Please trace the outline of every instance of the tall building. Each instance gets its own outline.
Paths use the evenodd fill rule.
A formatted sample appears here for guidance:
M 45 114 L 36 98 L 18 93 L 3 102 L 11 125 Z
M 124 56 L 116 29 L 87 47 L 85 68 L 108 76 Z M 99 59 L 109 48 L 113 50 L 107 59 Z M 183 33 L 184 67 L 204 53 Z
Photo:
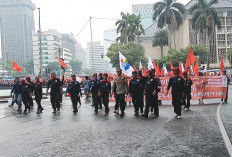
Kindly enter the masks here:
M 50 30 L 44 31 L 41 32 L 42 50 L 42 72 L 44 73 L 46 70 L 46 68 L 49 63 L 50 62 L 54 62 L 58 61 L 57 58 L 57 56 L 61 56 L 62 54 L 61 49 L 59 49 L 61 46 L 62 41 L 62 37 L 61 34 L 54 30 Z M 33 37 L 33 51 L 34 57 L 33 55 L 34 65 L 34 72 L 35 74 L 39 74 L 40 70 L 40 40 L 39 33 L 36 33 Z
M 117 35 L 117 30 L 115 29 L 108 29 L 110 30 L 105 30 L 104 33 L 104 55 L 106 62 L 106 71 L 110 72 L 114 72 L 115 70 L 112 66 L 112 64 L 110 64 L 110 59 L 106 56 L 108 48 L 110 47 L 112 43 L 116 43 Z
M 34 15 L 33 11 L 35 10 L 35 5 L 30 1 L 32 0 L 1 0 L 0 2 L 1 18 L 1 31 L 2 51 L 3 59 L 4 61 L 9 60 L 15 60 L 20 66 L 24 61 L 33 59 L 33 47 L 32 34 L 33 36 L 35 30 L 34 25 Z
M 65 48 L 70 50 L 72 55 L 72 58 L 75 59 L 76 58 L 75 55 L 75 45 L 77 44 L 77 40 L 71 35 L 67 34 L 62 34 L 62 48 Z
M 93 42 L 92 45 L 89 41 L 87 44 L 87 57 L 86 55 L 87 59 L 86 61 L 87 65 L 87 68 L 91 70 L 93 69 L 95 73 L 96 72 L 104 72 L 106 71 L 105 62 L 104 56 L 102 59 L 102 57 L 104 54 L 104 48 L 101 44 L 100 42 Z
M 70 50 L 65 48 L 62 48 L 60 56 L 60 58 L 62 58 L 67 65 L 67 69 L 66 67 L 65 70 L 68 75 L 72 74 L 72 68 L 69 63 L 72 59 L 72 54 Z
M 132 5 L 132 13 L 136 15 L 140 15 L 141 17 L 141 24 L 143 25 L 144 29 L 145 30 L 154 23 L 152 17 L 154 12 L 153 7 L 154 4 L 134 4 L 136 5 Z
M 77 44 L 75 48 L 75 50 L 76 54 L 75 52 L 76 59 L 82 62 L 82 68 L 86 68 L 86 51 L 82 48 L 80 44 Z

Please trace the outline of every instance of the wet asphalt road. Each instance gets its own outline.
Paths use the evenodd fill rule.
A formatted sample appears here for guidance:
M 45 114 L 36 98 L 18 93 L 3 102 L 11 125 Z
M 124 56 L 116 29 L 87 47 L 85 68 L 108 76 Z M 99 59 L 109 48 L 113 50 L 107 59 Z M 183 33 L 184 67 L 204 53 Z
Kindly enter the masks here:
M 133 107 L 128 106 L 126 110 L 126 115 L 122 118 L 114 115 L 112 107 L 109 116 L 104 116 L 104 110 L 97 115 L 93 113 L 93 108 L 89 106 L 92 103 L 83 103 L 76 115 L 72 114 L 72 110 L 69 99 L 65 97 L 60 113 L 55 115 L 51 114 L 52 110 L 48 99 L 43 100 L 44 112 L 40 115 L 35 115 L 35 110 L 28 114 L 17 114 L 16 105 L 14 109 L 7 108 L 7 104 L 0 104 L 0 156 L 67 156 L 79 156 L 96 157 L 100 156 L 105 157 L 156 157 L 187 157 L 191 156 L 198 157 L 230 157 L 224 144 L 222 136 L 217 123 L 216 113 L 218 102 L 213 103 L 209 105 L 193 105 L 190 112 L 184 111 L 181 120 L 175 119 L 172 106 L 168 105 L 164 105 L 160 107 L 160 117 L 146 120 L 133 116 Z

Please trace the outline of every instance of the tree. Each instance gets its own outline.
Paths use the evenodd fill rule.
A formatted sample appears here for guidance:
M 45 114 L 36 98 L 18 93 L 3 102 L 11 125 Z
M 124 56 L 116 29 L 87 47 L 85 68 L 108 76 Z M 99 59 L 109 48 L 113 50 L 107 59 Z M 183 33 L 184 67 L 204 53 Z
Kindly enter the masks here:
M 155 47 L 159 46 L 161 49 L 161 57 L 163 57 L 163 48 L 164 46 L 168 46 L 168 34 L 166 30 L 161 30 L 157 32 L 156 32 L 153 38 L 153 47 Z
M 108 57 L 110 58 L 110 63 L 112 64 L 114 68 L 119 68 L 119 51 L 125 56 L 128 62 L 131 66 L 136 65 L 134 66 L 139 67 L 139 62 L 146 63 L 147 65 L 147 60 L 145 56 L 145 50 L 143 46 L 139 44 L 135 43 L 129 43 L 124 45 L 120 44 L 114 44 L 116 43 L 112 44 L 111 45 L 108 49 L 107 56 Z
M 4 62 L 1 63 L 3 67 L 3 69 L 7 71 L 8 72 L 8 76 L 14 76 L 27 75 L 28 74 L 25 69 L 25 67 L 24 69 L 21 65 L 21 68 L 22 72 L 20 72 L 12 70 L 12 61 L 8 60 L 8 61 L 4 63 Z
M 78 60 L 71 60 L 69 63 L 72 68 L 72 73 L 75 74 L 81 74 L 82 68 L 82 62 Z
M 198 0 L 198 3 L 197 3 L 190 8 L 190 14 L 192 14 L 192 20 L 191 18 L 192 28 L 198 32 L 202 33 L 206 33 L 206 35 L 208 38 L 207 42 L 208 42 L 210 48 L 208 53 L 207 54 L 207 67 L 209 67 L 209 53 L 212 47 L 213 47 L 212 42 L 212 36 L 216 26 L 219 28 L 221 27 L 220 17 L 217 14 L 216 9 L 212 6 L 219 1 L 217 0 L 212 0 L 208 2 L 206 1 L 208 0 Z
M 120 35 L 117 39 L 118 42 L 119 40 L 121 44 L 126 44 L 130 42 L 134 42 L 136 40 L 136 36 L 138 38 L 140 35 L 145 33 L 145 32 L 142 25 L 141 24 L 141 19 L 140 15 L 138 16 L 137 16 L 134 14 L 128 14 L 130 13 L 124 14 L 126 13 L 121 12 L 122 19 L 118 20 L 115 24 L 117 27 L 117 33 L 120 33 Z
M 153 9 L 154 9 L 153 20 L 156 21 L 157 21 L 158 28 L 163 28 L 164 26 L 168 26 L 169 30 L 169 48 L 171 48 L 171 31 L 173 31 L 174 33 L 174 46 L 176 46 L 175 42 L 175 31 L 180 27 L 183 22 L 183 15 L 185 12 L 185 8 L 183 4 L 175 2 L 175 0 L 162 0 L 164 1 L 160 1 L 154 4 Z M 176 50 L 176 47 L 175 48 Z
M 33 74 L 34 72 L 34 65 L 33 60 L 28 60 L 30 61 L 25 61 L 23 64 L 22 68 L 25 69 L 25 70 L 27 74 Z
M 46 68 L 50 70 L 50 73 L 52 73 L 60 70 L 60 66 L 59 62 L 55 61 L 57 62 L 50 62 L 47 66 Z

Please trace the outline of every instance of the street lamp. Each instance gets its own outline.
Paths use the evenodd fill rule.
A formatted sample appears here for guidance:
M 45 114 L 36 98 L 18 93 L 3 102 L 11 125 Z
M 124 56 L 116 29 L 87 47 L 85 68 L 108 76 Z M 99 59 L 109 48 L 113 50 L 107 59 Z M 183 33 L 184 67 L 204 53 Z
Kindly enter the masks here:
M 43 76 L 42 75 L 42 49 L 41 44 L 42 46 L 41 35 L 41 28 L 40 15 L 40 8 L 37 8 L 39 12 L 39 32 L 40 46 L 40 70 L 41 80 Z

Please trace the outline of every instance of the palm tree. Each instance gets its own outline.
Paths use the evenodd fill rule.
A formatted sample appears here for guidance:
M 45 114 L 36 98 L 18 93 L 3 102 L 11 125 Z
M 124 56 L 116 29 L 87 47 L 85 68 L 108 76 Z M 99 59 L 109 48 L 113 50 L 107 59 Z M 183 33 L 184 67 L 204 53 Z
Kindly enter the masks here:
M 220 18 L 217 14 L 216 9 L 212 6 L 219 1 L 217 0 L 212 0 L 208 2 L 206 1 L 208 0 L 198 0 L 198 3 L 191 7 L 189 11 L 192 16 L 191 22 L 192 24 L 192 28 L 198 32 L 205 33 L 208 38 L 207 42 L 209 43 L 210 48 L 212 48 L 212 35 L 215 30 L 215 26 L 217 26 L 219 28 L 221 27 L 221 23 Z M 209 53 L 208 51 L 207 58 L 207 67 L 209 67 Z
M 183 4 L 175 2 L 175 0 L 162 0 L 164 1 L 160 1 L 154 4 L 153 9 L 154 9 L 153 20 L 156 21 L 157 21 L 158 28 L 162 28 L 161 29 L 165 26 L 168 26 L 169 32 L 169 48 L 171 48 L 171 35 L 170 37 L 172 30 L 174 33 L 174 45 L 176 49 L 175 38 L 175 31 L 180 27 L 183 22 L 183 15 L 185 12 L 185 8 Z
M 141 24 L 141 17 L 134 14 L 132 14 L 132 15 L 128 13 L 126 14 L 122 12 L 121 14 L 122 18 L 116 22 L 117 28 L 117 33 L 120 33 L 120 35 L 117 39 L 117 41 L 120 41 L 120 43 L 125 44 L 129 42 L 134 42 L 136 40 L 136 36 L 138 38 L 140 35 L 145 33 L 145 32 L 142 25 Z
M 153 38 L 153 47 L 155 47 L 159 46 L 161 49 L 161 59 L 163 56 L 163 48 L 164 46 L 168 46 L 168 32 L 165 30 L 158 30 L 160 31 L 156 32 Z

